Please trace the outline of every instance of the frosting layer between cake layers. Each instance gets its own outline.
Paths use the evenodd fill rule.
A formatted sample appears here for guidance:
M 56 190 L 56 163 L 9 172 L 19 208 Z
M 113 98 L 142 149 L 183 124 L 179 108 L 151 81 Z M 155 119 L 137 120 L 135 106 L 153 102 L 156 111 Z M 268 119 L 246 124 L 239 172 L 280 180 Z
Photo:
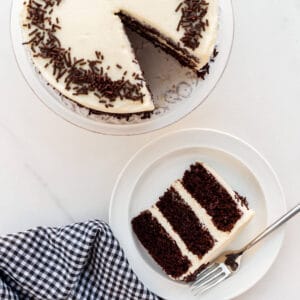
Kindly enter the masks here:
M 33 63 L 44 78 L 48 83 L 66 97 L 84 106 L 97 111 L 120 114 L 152 111 L 154 107 L 151 96 L 139 65 L 124 29 L 121 15 L 128 16 L 140 24 L 155 41 L 176 52 L 183 57 L 186 56 L 192 67 L 196 70 L 207 64 L 213 52 L 216 40 L 217 30 L 217 0 L 202 1 L 180 0 L 36 0 L 25 0 L 21 17 L 21 21 L 24 34 L 24 41 L 28 46 Z M 193 10 L 196 14 L 190 15 Z
M 166 270 L 165 266 L 166 260 L 170 259 L 171 254 L 168 254 L 165 259 L 159 262 L 157 257 L 166 251 L 163 240 L 155 238 L 155 233 L 151 238 L 151 243 L 146 245 L 144 242 L 147 237 L 147 232 L 151 227 L 151 222 L 145 225 L 143 222 L 143 213 L 132 220 L 133 229 L 141 242 L 152 256 L 161 266 L 169 276 L 176 280 L 189 281 L 193 279 L 198 271 L 220 254 L 228 244 L 246 224 L 250 221 L 254 214 L 254 211 L 248 208 L 243 198 L 236 193 L 214 170 L 202 163 L 197 163 L 192 165 L 190 170 L 186 171 L 182 179 L 174 182 L 157 203 L 147 210 L 153 221 L 160 225 L 160 231 L 164 232 L 165 239 L 170 240 L 167 242 L 173 244 L 181 254 L 181 258 L 178 262 L 178 270 L 175 262 L 171 271 Z M 159 254 L 153 255 L 150 248 L 156 248 Z

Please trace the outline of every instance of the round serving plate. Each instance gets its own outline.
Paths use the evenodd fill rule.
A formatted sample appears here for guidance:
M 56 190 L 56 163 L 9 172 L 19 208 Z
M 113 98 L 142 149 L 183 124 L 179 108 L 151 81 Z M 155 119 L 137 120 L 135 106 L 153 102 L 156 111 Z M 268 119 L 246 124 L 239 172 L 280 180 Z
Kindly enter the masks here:
M 276 175 L 266 160 L 251 146 L 234 136 L 214 130 L 204 129 L 188 129 L 166 135 L 150 143 L 135 154 L 122 171 L 116 183 L 111 199 L 109 221 L 114 232 L 125 252 L 134 271 L 149 289 L 165 299 L 180 299 L 191 300 L 196 299 L 192 294 L 188 285 L 171 280 L 152 259 L 138 241 L 131 228 L 131 220 L 142 211 L 150 207 L 175 179 L 181 178 L 184 171 L 195 161 L 202 161 L 212 167 L 232 186 L 234 190 L 247 197 L 250 206 L 255 212 L 255 216 L 227 249 L 238 249 L 244 245 L 274 220 L 285 212 L 285 202 L 282 189 Z M 279 230 L 245 254 L 240 271 L 235 275 L 201 296 L 202 300 L 232 299 L 253 286 L 269 270 L 277 255 L 282 243 L 284 234 L 282 230 Z
M 156 109 L 150 118 L 146 119 L 134 114 L 129 119 L 119 119 L 112 116 L 101 114 L 95 114 L 71 101 L 62 97 L 47 85 L 35 69 L 30 59 L 28 51 L 22 44 L 23 43 L 20 16 L 23 1 L 13 0 L 11 14 L 11 37 L 16 60 L 25 79 L 34 92 L 42 101 L 47 106 L 57 114 L 66 120 L 82 128 L 99 133 L 117 135 L 129 135 L 146 133 L 169 125 L 184 117 L 203 102 L 216 85 L 222 74 L 228 61 L 232 46 L 234 30 L 234 20 L 231 0 L 219 0 L 219 29 L 217 47 L 219 53 L 215 60 L 210 66 L 210 72 L 204 80 L 199 79 L 189 70 L 180 66 L 178 62 L 168 55 L 159 50 L 134 33 L 128 32 L 138 59 L 141 65 L 154 97 Z

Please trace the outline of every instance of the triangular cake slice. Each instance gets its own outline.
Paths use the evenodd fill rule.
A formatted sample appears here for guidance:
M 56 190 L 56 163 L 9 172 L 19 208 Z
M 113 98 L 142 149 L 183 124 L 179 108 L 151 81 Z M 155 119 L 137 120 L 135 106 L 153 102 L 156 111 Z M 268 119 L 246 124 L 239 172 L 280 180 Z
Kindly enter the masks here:
M 167 191 L 160 197 L 158 202 L 149 209 L 140 214 L 132 220 L 133 230 L 142 244 L 153 258 L 172 279 L 189 282 L 194 279 L 197 273 L 221 253 L 228 244 L 253 217 L 254 211 L 249 209 L 246 199 L 234 191 L 213 169 L 202 163 L 197 162 L 186 171 L 182 179 L 175 181 Z
M 145 112 L 154 110 L 154 106 L 151 95 L 123 26 L 124 23 L 175 57 L 180 62 L 197 72 L 208 62 L 213 52 L 216 40 L 217 28 L 217 4 L 215 0 L 95 0 L 25 0 L 21 18 L 25 44 L 28 46 L 34 64 L 46 81 L 61 94 L 83 106 L 93 110 L 107 113 L 122 114 Z

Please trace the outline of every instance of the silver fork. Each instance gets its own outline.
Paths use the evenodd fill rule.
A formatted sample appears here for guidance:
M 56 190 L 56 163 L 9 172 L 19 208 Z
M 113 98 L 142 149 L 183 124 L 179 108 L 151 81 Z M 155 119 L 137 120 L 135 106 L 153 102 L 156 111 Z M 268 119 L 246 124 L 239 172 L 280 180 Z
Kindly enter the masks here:
M 300 212 L 300 202 L 298 205 L 289 211 L 268 227 L 263 231 L 260 234 L 241 249 L 236 251 L 228 251 L 223 253 L 215 259 L 213 263 L 209 264 L 205 269 L 198 274 L 196 279 L 191 285 L 191 289 L 194 295 L 202 294 L 203 293 L 226 279 L 231 276 L 239 270 L 242 257 L 243 254 L 252 247 L 272 232 L 278 228 Z

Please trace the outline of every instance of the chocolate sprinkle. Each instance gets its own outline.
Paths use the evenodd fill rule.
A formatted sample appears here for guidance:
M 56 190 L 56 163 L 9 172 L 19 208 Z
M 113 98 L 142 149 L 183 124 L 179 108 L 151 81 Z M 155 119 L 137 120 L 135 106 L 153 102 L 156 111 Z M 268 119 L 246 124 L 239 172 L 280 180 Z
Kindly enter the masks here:
M 185 46 L 193 50 L 199 47 L 200 43 L 200 39 L 202 38 L 202 34 L 206 29 L 209 25 L 208 19 L 206 19 L 208 8 L 209 3 L 204 0 L 185 0 L 179 4 L 175 11 L 177 12 L 180 10 L 182 15 L 179 22 L 177 28 L 178 32 L 182 27 L 184 31 L 184 35 L 181 40 Z
M 242 196 L 237 192 L 235 190 L 235 199 L 240 202 L 242 206 L 246 207 L 248 210 L 249 208 L 248 202 L 246 197 Z
M 209 74 L 210 70 L 210 64 L 215 61 L 215 59 L 219 53 L 217 49 L 218 48 L 214 48 L 214 49 L 211 59 L 210 57 L 210 62 L 209 62 L 205 65 L 198 71 L 197 72 L 197 76 L 201 78 L 203 81 L 208 74 Z

